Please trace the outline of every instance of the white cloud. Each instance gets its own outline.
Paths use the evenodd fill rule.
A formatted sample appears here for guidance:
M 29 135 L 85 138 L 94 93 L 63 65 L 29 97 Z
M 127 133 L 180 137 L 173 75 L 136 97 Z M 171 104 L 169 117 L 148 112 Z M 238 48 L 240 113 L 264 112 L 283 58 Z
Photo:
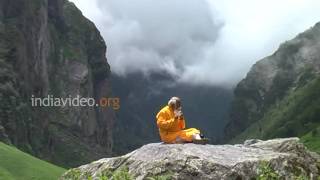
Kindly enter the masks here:
M 309 28 L 320 20 L 320 0 L 226 0 L 222 1 L 218 0 L 138 0 L 134 1 L 124 0 L 72 0 L 83 12 L 85 16 L 94 21 L 107 42 L 108 50 L 107 56 L 113 72 L 123 75 L 134 72 L 140 71 L 145 73 L 164 70 L 177 76 L 177 81 L 183 81 L 197 84 L 224 85 L 232 86 L 244 76 L 254 62 L 270 54 L 277 49 L 280 43 L 292 38 L 297 34 Z

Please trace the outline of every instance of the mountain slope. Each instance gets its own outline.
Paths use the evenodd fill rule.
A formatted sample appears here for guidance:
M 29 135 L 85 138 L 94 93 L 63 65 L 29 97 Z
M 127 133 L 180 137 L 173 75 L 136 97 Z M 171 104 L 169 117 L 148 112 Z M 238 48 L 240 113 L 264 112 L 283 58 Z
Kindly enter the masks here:
M 15 148 L 0 142 L 0 179 L 11 180 L 44 180 L 42 179 L 51 180 L 56 180 L 66 170 L 64 169 L 46 162 L 29 155 Z
M 32 107 L 31 96 L 42 98 L 51 95 L 56 98 L 81 97 L 93 98 L 97 100 L 101 97 L 110 97 L 111 88 L 109 81 L 110 69 L 105 56 L 106 50 L 106 45 L 93 23 L 84 17 L 74 4 L 64 0 L 0 0 L 0 122 L 0 140 L 12 144 L 26 152 L 59 165 L 68 167 L 78 165 L 111 154 L 112 148 L 112 126 L 114 119 L 113 111 L 107 108 L 74 106 L 58 107 Z
M 320 112 L 320 78 L 316 78 L 318 79 L 313 80 L 306 85 L 302 87 L 297 87 L 280 101 L 276 104 L 270 107 L 269 109 L 259 121 L 253 124 L 238 136 L 233 139 L 234 140 L 250 138 L 258 138 L 285 137 L 296 136 L 294 135 L 302 136 L 320 126 L 319 118 Z
M 233 142 L 239 142 L 248 138 L 258 138 L 265 139 L 269 138 L 297 136 L 301 137 L 307 134 L 314 136 L 314 138 L 309 138 L 307 146 L 313 143 L 309 141 L 315 140 L 319 133 L 317 129 L 320 125 L 319 116 L 320 118 L 320 22 L 312 28 L 300 34 L 295 38 L 282 44 L 274 54 L 257 62 L 251 69 L 246 78 L 239 83 L 235 90 L 235 98 L 232 107 L 230 120 L 225 130 L 227 139 Z

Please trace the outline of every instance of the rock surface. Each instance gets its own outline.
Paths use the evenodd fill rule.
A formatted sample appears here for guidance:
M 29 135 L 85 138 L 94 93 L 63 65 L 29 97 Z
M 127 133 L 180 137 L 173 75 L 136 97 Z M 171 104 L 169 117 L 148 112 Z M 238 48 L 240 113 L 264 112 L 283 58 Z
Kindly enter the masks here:
M 311 179 L 316 179 L 320 174 L 319 160 L 314 156 L 300 143 L 298 138 L 286 138 L 284 139 L 276 139 L 265 141 L 251 141 L 250 145 L 245 145 L 241 144 L 235 145 L 207 145 L 185 144 L 169 144 L 155 143 L 146 145 L 128 154 L 118 157 L 102 159 L 79 167 L 68 171 L 60 178 L 63 180 L 72 177 L 72 172 L 79 172 L 77 179 L 85 179 L 90 176 L 94 179 L 98 179 L 104 172 L 108 171 L 114 172 L 125 167 L 128 168 L 128 173 L 136 179 L 145 179 L 149 177 L 158 177 L 162 175 L 169 174 L 171 179 L 248 179 L 257 177 L 264 162 L 267 162 L 272 169 L 282 178 L 287 179 L 303 175 L 307 176 Z

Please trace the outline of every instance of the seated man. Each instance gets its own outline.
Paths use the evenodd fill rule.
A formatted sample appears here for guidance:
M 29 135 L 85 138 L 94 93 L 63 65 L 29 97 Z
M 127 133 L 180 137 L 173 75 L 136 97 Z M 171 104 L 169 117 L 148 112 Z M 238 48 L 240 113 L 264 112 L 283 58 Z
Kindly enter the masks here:
M 176 97 L 172 97 L 169 101 L 167 106 L 166 106 L 160 110 L 156 117 L 157 119 L 157 125 L 159 129 L 160 135 L 161 140 L 166 143 L 181 143 L 192 142 L 198 144 L 206 144 L 208 141 L 208 139 L 203 137 L 198 129 L 193 128 L 185 129 L 185 120 L 183 116 L 181 102 L 180 98 Z

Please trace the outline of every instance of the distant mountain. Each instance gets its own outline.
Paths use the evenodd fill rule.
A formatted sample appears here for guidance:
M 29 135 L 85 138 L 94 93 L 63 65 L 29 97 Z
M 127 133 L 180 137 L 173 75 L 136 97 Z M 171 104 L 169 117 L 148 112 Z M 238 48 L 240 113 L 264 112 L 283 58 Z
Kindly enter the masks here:
M 105 56 L 106 50 L 106 45 L 95 25 L 83 16 L 73 3 L 63 0 L 0 0 L 0 107 L 0 140 L 16 146 L 20 149 L 38 157 L 42 158 L 63 166 L 75 166 L 111 154 L 112 148 L 112 126 L 114 119 L 113 110 L 90 107 L 32 107 L 31 97 L 46 97 L 50 95 L 59 98 L 63 98 L 79 96 L 92 98 L 109 97 L 111 88 L 109 82 L 110 69 Z
M 120 97 L 121 101 L 121 108 L 116 113 L 116 118 L 115 127 L 113 131 L 114 143 L 114 153 L 121 154 L 131 151 L 147 143 L 160 141 L 155 117 L 158 111 L 167 104 L 170 97 L 174 96 L 178 96 L 182 98 L 183 108 L 186 120 L 187 127 L 192 127 L 199 128 L 204 134 L 210 138 L 212 143 L 218 143 L 223 135 L 223 129 L 226 123 L 227 112 L 232 98 L 232 90 L 218 87 L 204 86 L 198 86 L 187 84 L 176 84 L 173 77 L 164 73 L 152 73 L 147 76 L 139 73 L 130 74 L 125 77 L 121 77 L 116 75 L 112 75 L 112 82 L 113 96 Z
M 274 54 L 259 61 L 253 66 L 247 76 L 237 86 L 235 90 L 235 96 L 232 104 L 230 120 L 225 129 L 226 139 L 235 142 L 239 142 L 247 138 L 259 138 L 264 139 L 278 137 L 282 137 L 299 136 L 311 146 L 320 148 L 320 65 L 320 22 L 310 29 L 300 34 L 295 38 L 282 44 Z

